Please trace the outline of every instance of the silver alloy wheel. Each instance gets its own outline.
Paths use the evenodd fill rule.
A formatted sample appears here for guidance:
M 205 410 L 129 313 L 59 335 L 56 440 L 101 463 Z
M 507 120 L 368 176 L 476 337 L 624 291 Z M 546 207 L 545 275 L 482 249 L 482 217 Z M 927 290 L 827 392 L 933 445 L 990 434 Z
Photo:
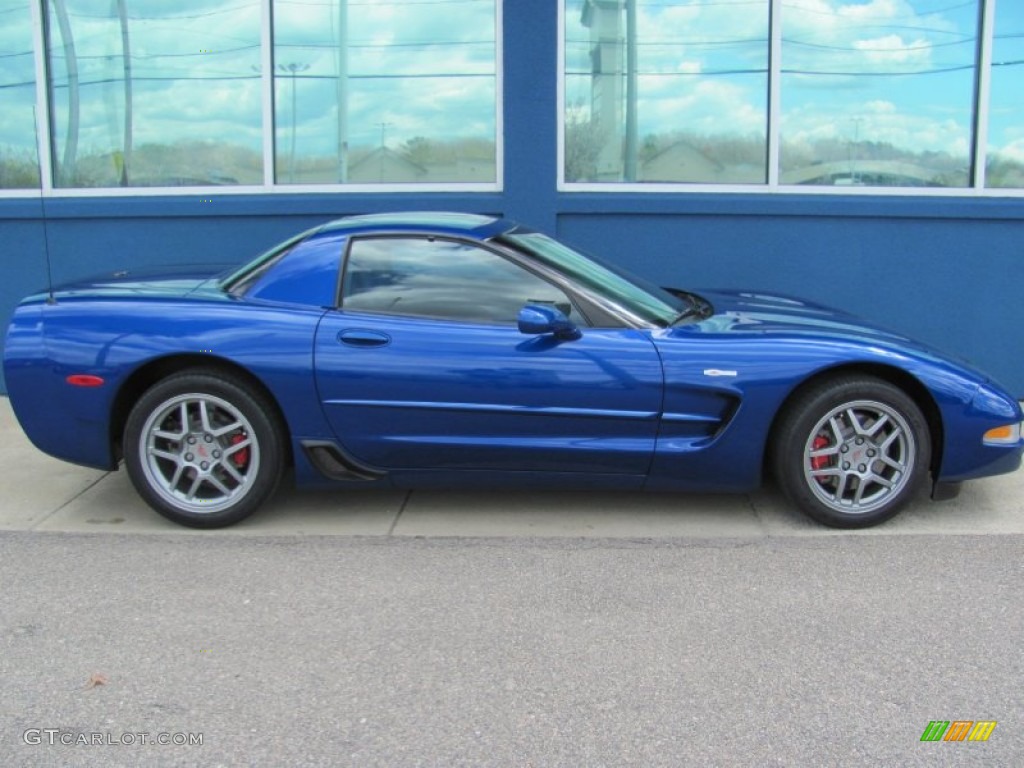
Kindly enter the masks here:
M 208 514 L 220 511 L 238 502 L 256 482 L 260 464 L 259 442 L 254 438 L 254 430 L 248 419 L 228 401 L 206 393 L 187 393 L 170 398 L 153 410 L 142 427 L 138 446 L 141 467 L 149 486 L 174 507 L 191 513 Z
M 803 453 L 803 473 L 809 487 L 818 499 L 835 511 L 850 514 L 867 514 L 881 507 L 899 495 L 913 475 L 917 448 L 912 430 L 901 413 L 889 405 L 873 400 L 856 400 L 835 407 L 819 420 L 807 439 Z

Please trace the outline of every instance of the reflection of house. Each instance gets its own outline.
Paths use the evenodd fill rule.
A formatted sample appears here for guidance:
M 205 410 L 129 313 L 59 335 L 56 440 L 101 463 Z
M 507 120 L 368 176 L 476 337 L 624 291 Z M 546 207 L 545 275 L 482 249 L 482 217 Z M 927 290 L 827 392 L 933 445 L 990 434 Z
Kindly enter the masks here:
M 709 156 L 694 144 L 681 139 L 669 145 L 642 162 L 638 171 L 638 181 L 647 182 L 703 183 L 714 184 L 737 183 L 763 183 L 765 174 L 764 166 L 757 166 L 745 163 L 736 163 L 725 165 Z
M 494 183 L 495 175 L 493 158 L 461 158 L 421 164 L 412 160 L 406 155 L 384 147 L 375 149 L 353 162 L 349 167 L 349 183 L 437 183 L 450 182 L 473 183 Z
M 851 186 L 901 186 L 912 187 L 945 186 L 950 184 L 950 180 L 943 178 L 936 170 L 905 162 L 895 161 L 849 160 L 845 161 L 819 163 L 784 172 L 781 181 L 786 184 L 801 184 Z M 965 170 L 962 178 L 953 182 L 954 185 L 967 183 Z
M 663 149 L 644 161 L 639 169 L 639 181 L 652 182 L 711 182 L 717 180 L 722 174 L 723 166 L 706 155 L 695 146 L 686 141 L 678 141 Z

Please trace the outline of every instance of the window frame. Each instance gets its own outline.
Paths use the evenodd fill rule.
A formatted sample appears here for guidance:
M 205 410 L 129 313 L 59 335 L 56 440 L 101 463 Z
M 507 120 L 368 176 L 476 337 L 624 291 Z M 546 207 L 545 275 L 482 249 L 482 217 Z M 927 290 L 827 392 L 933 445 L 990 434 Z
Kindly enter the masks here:
M 566 140 L 567 0 L 557 0 L 558 12 L 557 47 L 557 192 L 570 194 L 589 193 L 650 196 L 682 193 L 724 196 L 731 194 L 853 196 L 960 198 L 1003 198 L 1024 197 L 1024 188 L 986 187 L 986 172 L 992 52 L 994 43 L 996 0 L 980 0 L 980 13 L 975 59 L 973 109 L 969 124 L 973 134 L 973 142 L 969 152 L 972 162 L 967 187 L 871 187 L 784 184 L 780 180 L 782 45 L 782 0 L 769 0 L 769 29 L 767 139 L 767 179 L 765 183 L 731 184 L 671 182 L 575 182 L 565 180 Z
M 581 295 L 564 281 L 551 274 L 551 270 L 542 270 L 516 251 L 495 246 L 489 241 L 482 241 L 469 238 L 420 232 L 398 231 L 355 234 L 348 237 L 344 248 L 335 299 L 334 311 L 370 315 L 376 317 L 450 324 L 469 325 L 516 329 L 515 323 L 494 322 L 411 314 L 404 314 L 362 309 L 347 309 L 344 300 L 352 250 L 357 243 L 372 240 L 418 240 L 430 242 L 440 242 L 476 248 L 520 269 L 564 294 L 572 306 L 571 319 L 579 326 L 585 328 L 593 327 L 590 314 L 584 306 L 588 302 L 580 300 Z
M 272 0 L 259 0 L 261 19 L 260 45 L 261 77 L 261 117 L 263 178 L 261 184 L 233 185 L 106 187 L 61 187 L 54 184 L 52 155 L 51 112 L 49 93 L 50 75 L 44 26 L 48 0 L 29 0 L 33 36 L 36 89 L 35 145 L 39 161 L 41 186 L 15 189 L 0 189 L 0 198 L 51 198 L 172 197 L 260 195 L 291 195 L 330 194 L 334 195 L 416 193 L 494 193 L 504 191 L 505 142 L 504 133 L 504 0 L 494 0 L 495 62 L 494 86 L 495 92 L 494 138 L 495 142 L 495 180 L 491 182 L 406 182 L 299 184 L 278 183 L 274 180 L 275 150 Z

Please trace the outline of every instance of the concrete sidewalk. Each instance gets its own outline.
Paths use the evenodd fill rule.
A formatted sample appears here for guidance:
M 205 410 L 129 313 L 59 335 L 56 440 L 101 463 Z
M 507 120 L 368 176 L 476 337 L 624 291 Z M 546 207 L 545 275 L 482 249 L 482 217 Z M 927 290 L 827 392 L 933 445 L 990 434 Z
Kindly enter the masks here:
M 273 501 L 246 522 L 221 531 L 191 531 L 196 535 L 241 535 L 258 536 L 304 534 L 354 536 L 468 537 L 572 537 L 645 539 L 660 538 L 763 538 L 769 536 L 824 536 L 840 534 L 803 518 L 773 489 L 735 496 L 590 492 L 463 492 L 368 490 L 364 491 L 302 492 L 284 487 Z M 0 398 L 0 530 L 75 532 L 189 533 L 187 529 L 164 520 L 136 495 L 124 471 L 101 473 L 49 458 L 30 444 L 18 425 L 6 398 Z M 1024 533 L 1024 470 L 1014 474 L 968 483 L 958 499 L 936 504 L 923 497 L 887 524 L 856 533 L 863 535 Z

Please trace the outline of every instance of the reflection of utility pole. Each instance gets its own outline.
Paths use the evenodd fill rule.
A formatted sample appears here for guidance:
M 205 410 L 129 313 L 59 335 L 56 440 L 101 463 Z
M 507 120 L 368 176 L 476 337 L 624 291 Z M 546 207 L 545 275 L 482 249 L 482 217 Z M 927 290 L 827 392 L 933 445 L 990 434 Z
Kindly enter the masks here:
M 277 68 L 289 74 L 291 79 L 291 94 L 292 98 L 291 121 L 290 155 L 289 168 L 289 182 L 293 183 L 295 179 L 296 145 L 297 113 L 296 75 L 310 68 L 309 64 L 291 62 L 287 64 L 278 64 Z
M 338 0 L 337 71 L 337 89 L 338 133 L 337 139 L 338 183 L 345 183 L 348 179 L 348 155 L 349 151 L 348 140 L 349 131 L 348 118 L 348 0 Z
M 637 181 L 638 132 L 637 119 L 638 84 L 637 61 L 637 13 L 636 0 L 626 0 L 626 98 L 624 181 Z
M 120 181 L 121 186 L 129 186 L 129 173 L 133 144 L 133 94 L 131 57 L 126 0 L 117 0 L 117 5 L 121 31 L 124 80 L 124 126 L 123 145 Z
M 850 169 L 850 177 L 852 185 L 857 185 L 857 173 L 854 158 L 854 148 L 859 142 L 859 132 L 860 124 L 864 118 L 857 117 L 851 119 L 854 124 L 854 140 L 848 144 L 848 161 Z
M 386 146 L 386 135 L 387 129 L 393 125 L 393 123 L 387 122 L 381 122 L 376 124 L 380 129 L 381 134 L 379 156 L 379 181 L 384 181 L 384 162 Z
M 72 184 L 77 158 L 80 107 L 78 66 L 72 31 L 66 7 L 65 0 L 53 0 L 53 6 L 63 44 L 68 84 L 68 118 L 63 157 L 59 172 L 58 185 L 67 186 Z M 51 133 L 55 133 L 52 128 L 51 122 Z

